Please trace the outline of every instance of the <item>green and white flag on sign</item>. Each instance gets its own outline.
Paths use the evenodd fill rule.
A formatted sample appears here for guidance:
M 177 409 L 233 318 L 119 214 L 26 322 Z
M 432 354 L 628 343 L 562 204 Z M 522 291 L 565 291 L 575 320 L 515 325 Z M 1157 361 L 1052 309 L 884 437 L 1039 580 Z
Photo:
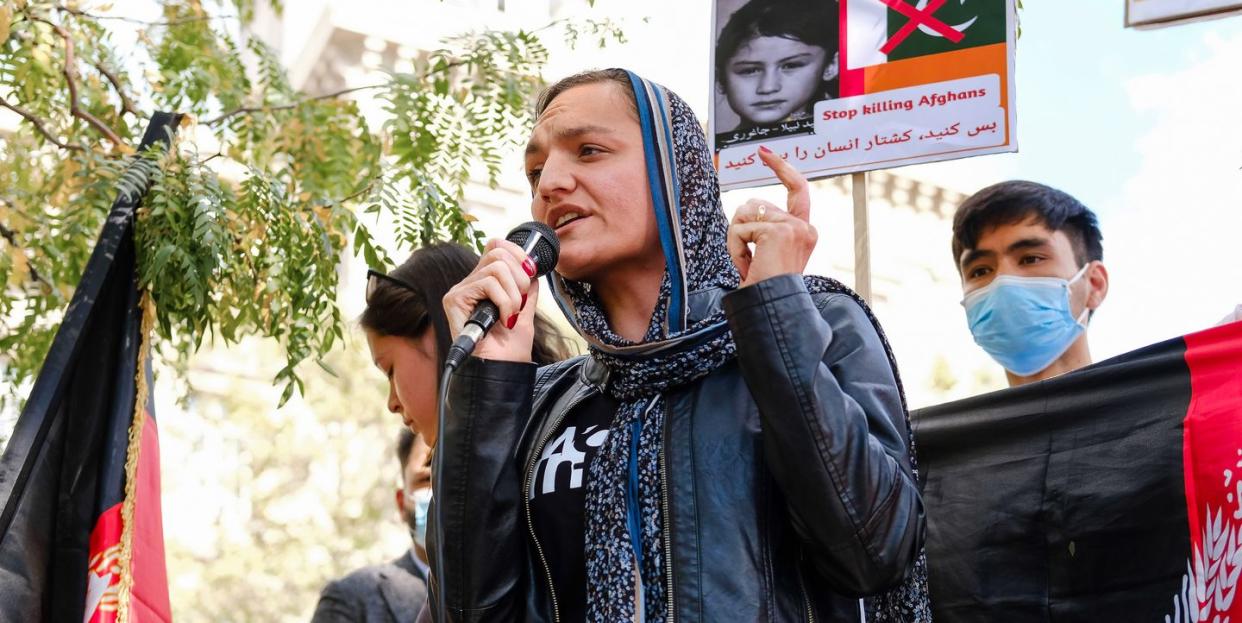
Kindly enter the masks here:
M 849 5 L 849 65 L 854 68 L 934 54 L 1006 42 L 1006 0 L 852 0 Z
M 912 20 L 918 26 L 907 37 L 897 42 L 887 55 L 889 60 L 897 60 L 1005 42 L 1006 0 L 945 0 L 936 11 L 927 11 L 928 7 L 935 4 L 934 0 L 919 0 L 912 2 L 901 0 L 891 0 L 887 22 L 890 41 Z M 918 17 L 911 18 L 891 6 L 903 3 L 915 9 Z M 956 43 L 950 40 L 944 30 L 946 26 L 961 34 L 961 39 Z M 934 20 L 939 23 L 925 23 L 925 19 Z M 923 14 L 930 14 L 929 18 L 923 18 Z

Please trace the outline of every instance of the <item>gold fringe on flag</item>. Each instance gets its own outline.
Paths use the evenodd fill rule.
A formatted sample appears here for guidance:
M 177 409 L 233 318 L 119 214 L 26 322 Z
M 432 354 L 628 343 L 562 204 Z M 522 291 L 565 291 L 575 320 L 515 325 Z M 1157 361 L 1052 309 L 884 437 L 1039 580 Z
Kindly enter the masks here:
M 125 474 L 125 490 L 122 508 L 122 527 L 120 561 L 120 579 L 118 599 L 117 623 L 129 623 L 131 594 L 133 581 L 132 556 L 133 525 L 136 502 L 137 474 L 143 427 L 146 419 L 146 407 L 149 390 L 146 373 L 152 332 L 155 319 L 155 306 L 148 292 L 144 291 L 141 300 L 143 314 L 141 326 L 141 342 L 138 355 L 137 370 L 135 377 L 136 391 L 134 414 L 129 432 Z

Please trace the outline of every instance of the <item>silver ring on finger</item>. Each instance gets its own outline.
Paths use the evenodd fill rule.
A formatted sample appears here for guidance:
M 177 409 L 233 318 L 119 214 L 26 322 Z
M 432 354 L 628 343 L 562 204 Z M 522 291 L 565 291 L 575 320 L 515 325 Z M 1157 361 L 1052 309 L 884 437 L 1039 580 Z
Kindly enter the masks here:
M 766 213 L 766 204 L 761 203 L 758 207 L 756 221 L 764 221 Z

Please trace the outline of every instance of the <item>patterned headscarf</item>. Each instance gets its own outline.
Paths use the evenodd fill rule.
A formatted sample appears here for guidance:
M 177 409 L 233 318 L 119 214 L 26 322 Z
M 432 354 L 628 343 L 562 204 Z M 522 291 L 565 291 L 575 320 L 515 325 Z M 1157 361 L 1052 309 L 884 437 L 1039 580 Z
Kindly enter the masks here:
M 690 317 L 689 293 L 710 288 L 737 289 L 741 279 L 726 249 L 727 221 L 721 203 L 717 177 L 704 134 L 690 108 L 677 94 L 627 71 L 634 92 L 643 139 L 648 181 L 666 267 L 655 311 L 644 339 L 636 344 L 613 332 L 598 298 L 588 283 L 569 281 L 555 273 L 549 277 L 556 300 L 571 323 L 588 342 L 593 356 L 609 369 L 608 392 L 620 402 L 608 436 L 589 467 L 586 503 L 587 621 L 633 621 L 637 605 L 643 609 L 643 620 L 656 622 L 667 620 L 663 499 L 660 474 L 663 425 L 667 409 L 663 393 L 701 378 L 736 356 L 736 349 L 722 308 L 702 318 Z M 903 586 L 880 597 L 867 600 L 868 621 L 931 621 L 927 603 L 925 565 L 921 553 L 917 567 Z M 866 309 L 865 303 L 839 282 L 819 277 L 805 277 L 810 292 L 848 292 Z M 889 350 L 894 376 L 898 373 Z

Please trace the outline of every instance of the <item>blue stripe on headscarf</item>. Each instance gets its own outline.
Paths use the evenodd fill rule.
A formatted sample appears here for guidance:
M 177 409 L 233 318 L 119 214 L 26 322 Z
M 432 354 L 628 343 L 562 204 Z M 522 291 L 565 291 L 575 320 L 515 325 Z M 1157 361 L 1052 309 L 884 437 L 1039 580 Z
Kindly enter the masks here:
M 671 293 L 668 311 L 669 325 L 666 332 L 670 335 L 683 331 L 685 322 L 684 279 L 677 251 L 677 239 L 674 232 L 665 195 L 668 191 L 663 182 L 664 178 L 660 164 L 656 124 L 652 114 L 656 108 L 647 97 L 646 80 L 627 70 L 636 99 L 641 128 L 644 136 L 644 151 L 654 209 L 667 270 L 670 278 Z M 672 167 L 672 157 L 668 166 Z
M 641 569 L 643 556 L 641 536 L 641 518 L 639 472 L 639 445 L 642 428 L 642 419 L 637 419 L 631 423 L 631 441 L 629 450 L 626 499 L 627 503 L 627 527 L 636 563 L 636 568 Z
M 668 147 L 668 167 L 669 175 L 672 185 L 669 203 L 671 207 L 668 213 L 670 221 L 675 217 L 678 221 L 677 228 L 679 232 L 681 227 L 680 220 L 681 211 L 680 198 L 680 182 L 675 160 L 674 145 L 672 133 L 672 121 L 669 116 L 669 108 L 664 96 L 663 86 L 653 85 L 653 90 L 658 101 L 656 109 L 660 114 L 661 125 L 665 136 L 665 143 Z M 688 305 L 679 305 L 675 307 L 670 306 L 670 311 L 675 310 L 678 315 L 679 331 L 684 330 L 688 322 Z M 678 248 L 676 253 L 678 270 L 679 275 L 684 273 L 684 249 Z M 686 291 L 684 275 L 679 281 L 682 287 L 678 295 L 678 300 L 683 302 Z M 675 237 L 674 242 L 679 248 L 681 245 L 681 237 Z

